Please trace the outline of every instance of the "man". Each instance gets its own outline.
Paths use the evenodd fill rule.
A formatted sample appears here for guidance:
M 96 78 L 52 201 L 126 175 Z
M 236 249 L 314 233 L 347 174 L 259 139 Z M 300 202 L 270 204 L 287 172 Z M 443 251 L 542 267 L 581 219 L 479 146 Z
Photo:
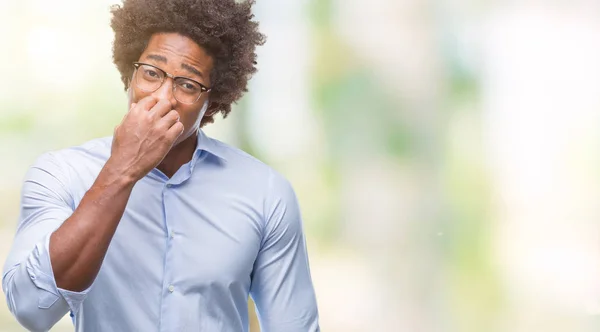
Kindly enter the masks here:
M 81 146 L 43 154 L 28 171 L 23 187 L 19 224 L 12 249 L 4 267 L 3 286 L 9 308 L 23 326 L 33 331 L 47 331 L 70 310 L 77 331 L 220 331 L 248 331 L 247 299 L 250 294 L 255 301 L 262 331 L 289 332 L 319 331 L 317 310 L 298 205 L 292 188 L 284 178 L 267 166 L 241 151 L 206 136 L 199 127 L 211 122 L 218 112 L 225 117 L 246 89 L 248 79 L 255 71 L 255 49 L 264 39 L 251 13 L 252 1 L 216 0 L 127 0 L 112 9 L 112 27 L 115 33 L 114 60 L 129 96 L 129 110 L 110 138 L 93 140 Z

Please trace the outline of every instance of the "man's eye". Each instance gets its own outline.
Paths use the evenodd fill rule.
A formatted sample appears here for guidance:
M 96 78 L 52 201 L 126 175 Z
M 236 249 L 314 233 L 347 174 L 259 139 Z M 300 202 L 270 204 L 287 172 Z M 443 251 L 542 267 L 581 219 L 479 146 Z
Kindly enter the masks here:
M 192 82 L 188 81 L 182 81 L 184 82 L 179 82 L 179 84 L 178 85 L 187 92 L 192 93 L 194 93 L 200 90 L 200 87 L 196 84 Z
M 159 74 L 155 71 L 150 69 L 146 69 L 145 71 L 145 75 L 152 78 L 158 78 L 159 76 Z

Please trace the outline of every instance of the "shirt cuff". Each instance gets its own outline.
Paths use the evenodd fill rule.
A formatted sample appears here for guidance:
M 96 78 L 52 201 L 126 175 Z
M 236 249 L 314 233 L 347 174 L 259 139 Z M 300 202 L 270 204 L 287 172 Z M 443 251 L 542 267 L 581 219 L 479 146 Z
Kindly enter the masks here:
M 46 309 L 50 307 L 61 297 L 66 301 L 74 315 L 76 315 L 92 286 L 80 292 L 71 291 L 58 288 L 55 281 L 50 259 L 49 250 L 49 243 L 51 234 L 48 234 L 42 242 L 38 243 L 32 253 L 28 258 L 26 268 L 29 276 L 37 288 L 44 290 L 40 296 L 38 304 L 38 308 Z

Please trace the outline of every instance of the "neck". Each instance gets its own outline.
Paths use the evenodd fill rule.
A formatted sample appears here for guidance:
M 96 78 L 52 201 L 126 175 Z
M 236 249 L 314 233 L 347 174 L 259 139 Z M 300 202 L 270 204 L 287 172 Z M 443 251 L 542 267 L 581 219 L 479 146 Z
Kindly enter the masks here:
M 184 140 L 172 148 L 167 154 L 161 163 L 157 167 L 160 171 L 164 173 L 167 177 L 171 178 L 177 171 L 181 166 L 189 162 L 193 156 L 196 148 L 197 140 L 197 132 Z

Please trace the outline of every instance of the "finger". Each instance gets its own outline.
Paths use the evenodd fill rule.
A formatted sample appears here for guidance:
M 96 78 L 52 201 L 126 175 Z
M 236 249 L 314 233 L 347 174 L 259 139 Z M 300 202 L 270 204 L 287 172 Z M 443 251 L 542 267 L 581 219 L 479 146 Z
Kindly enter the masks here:
M 172 104 L 166 99 L 160 99 L 151 109 L 150 111 L 155 117 L 159 119 L 161 118 L 172 110 Z
M 172 125 L 168 130 L 166 134 L 166 138 L 172 142 L 175 142 L 179 136 L 183 133 L 184 129 L 184 125 L 180 122 L 178 121 Z
M 180 121 L 180 116 L 178 112 L 174 110 L 172 110 L 165 114 L 159 121 L 160 125 L 167 129 L 168 129 L 174 125 L 175 123 Z
M 158 101 L 155 97 L 151 96 L 147 96 L 138 101 L 132 109 L 132 110 L 137 111 L 142 111 L 146 112 L 150 110 L 152 107 L 156 105 Z

